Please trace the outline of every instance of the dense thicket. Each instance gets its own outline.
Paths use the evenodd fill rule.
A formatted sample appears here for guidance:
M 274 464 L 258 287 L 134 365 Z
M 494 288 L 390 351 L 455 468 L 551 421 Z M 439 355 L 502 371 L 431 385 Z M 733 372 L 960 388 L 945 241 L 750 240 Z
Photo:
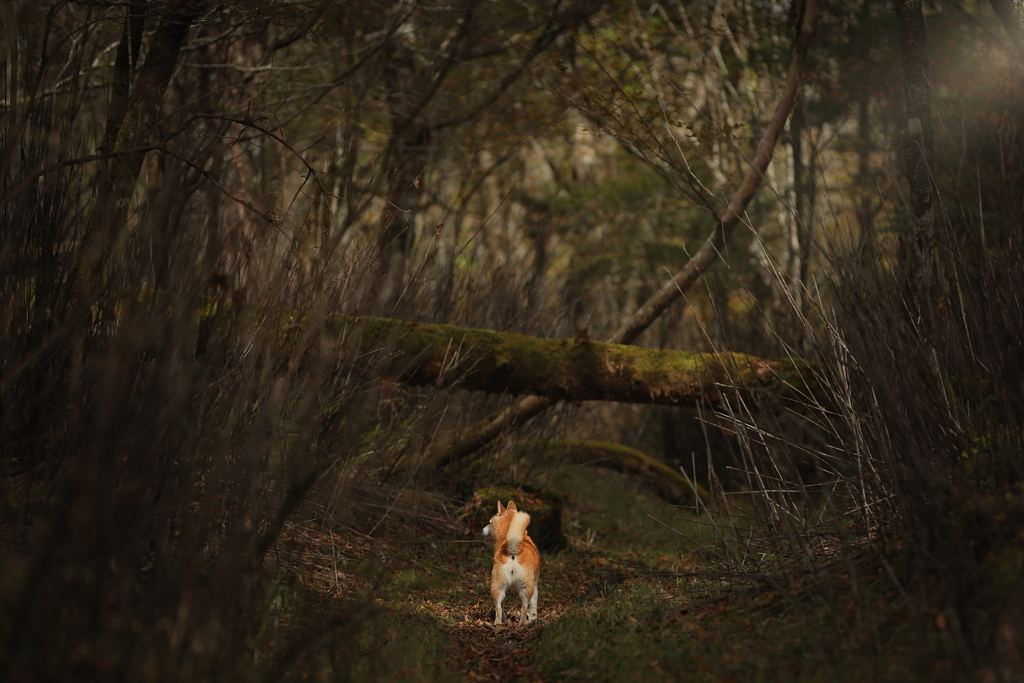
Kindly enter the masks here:
M 326 526 L 384 529 L 387 515 L 363 527 L 374 485 L 462 497 L 475 486 L 587 459 L 566 445 L 596 439 L 636 446 L 706 485 L 761 492 L 753 505 L 772 528 L 791 523 L 790 553 L 818 523 L 910 548 L 916 578 L 935 582 L 969 665 L 993 664 L 1008 681 L 1022 671 L 1014 643 L 1024 625 L 1021 565 L 1024 318 L 1020 23 L 1009 2 L 934 5 L 863 2 L 661 2 L 301 2 L 134 0 L 127 2 L 7 2 L 2 6 L 4 65 L 0 123 L 0 666 L 11 680 L 278 678 L 302 673 L 302 654 L 331 632 L 333 671 L 341 672 L 380 612 L 358 599 L 321 606 L 291 630 L 267 626 L 284 582 L 273 549 L 297 509 L 313 509 Z M 571 393 L 622 370 L 606 359 L 529 365 L 536 348 L 598 348 L 591 338 L 678 352 L 747 353 L 763 371 L 754 382 L 726 373 L 694 389 L 674 374 L 649 371 L 626 392 Z M 418 322 L 526 335 L 522 377 L 498 352 L 469 353 L 457 333 L 412 349 L 396 334 L 356 343 L 372 315 L 414 331 Z M 555 404 L 557 399 L 636 398 L 659 382 L 672 384 L 674 407 Z M 471 380 L 501 369 L 502 389 L 531 395 L 479 395 Z

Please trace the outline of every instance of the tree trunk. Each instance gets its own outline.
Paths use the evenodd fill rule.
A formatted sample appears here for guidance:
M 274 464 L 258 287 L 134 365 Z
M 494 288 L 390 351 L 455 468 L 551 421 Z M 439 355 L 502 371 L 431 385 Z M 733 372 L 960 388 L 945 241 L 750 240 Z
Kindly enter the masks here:
M 921 0 L 899 0 L 896 5 L 898 17 L 903 70 L 907 128 L 902 135 L 901 146 L 905 174 L 909 185 L 911 217 L 914 232 L 911 271 L 918 297 L 918 303 L 923 309 L 927 307 L 934 279 L 935 251 L 934 206 L 933 202 L 934 132 L 931 114 L 927 48 Z
M 876 239 L 874 225 L 876 210 L 876 204 L 871 198 L 873 190 L 869 185 L 870 175 L 870 103 L 869 92 L 866 84 L 860 84 L 857 103 L 858 113 L 858 137 L 857 141 L 858 167 L 857 183 L 859 191 L 857 201 L 856 214 L 860 230 L 859 241 L 859 256 L 861 264 L 868 269 L 874 269 L 876 254 Z M 862 11 L 862 21 L 866 23 L 869 16 L 867 8 L 868 4 L 865 0 Z
M 638 450 L 615 443 L 596 441 L 565 440 L 540 444 L 526 443 L 520 446 L 521 450 L 540 451 L 529 456 L 535 459 L 558 459 L 562 462 L 609 469 L 637 478 L 668 504 L 693 506 L 696 502 L 695 498 L 699 497 L 705 506 L 711 501 L 708 492 L 700 485 L 691 481 L 678 471 Z
M 542 339 L 518 334 L 380 318 L 336 316 L 327 320 L 327 334 L 357 343 L 365 353 L 388 353 L 386 373 L 405 383 L 497 393 L 530 394 L 557 400 L 582 401 L 594 400 L 678 406 L 711 405 L 735 389 L 751 390 L 775 396 L 797 397 L 811 390 L 813 379 L 812 367 L 798 359 L 767 360 L 737 353 L 699 353 L 653 349 L 572 339 Z
M 809 225 L 810 217 L 807 176 L 808 170 L 804 163 L 804 143 L 805 118 L 802 104 L 797 102 L 790 123 L 790 132 L 792 140 L 793 166 L 793 187 L 795 203 L 795 218 L 789 222 L 790 231 L 788 243 L 788 259 L 787 269 L 790 280 L 790 291 L 794 307 L 797 313 L 803 312 L 803 276 L 805 268 L 802 260 L 804 251 L 803 245 L 806 238 L 803 233 Z
M 192 22 L 199 16 L 201 7 L 198 2 L 179 2 L 171 7 L 168 13 L 160 17 L 160 22 L 152 37 L 146 59 L 130 97 L 124 107 L 124 112 L 119 123 L 108 125 L 108 133 L 116 133 L 108 144 L 109 159 L 100 162 L 96 202 L 88 220 L 80 247 L 80 256 L 86 260 L 78 275 L 77 300 L 84 296 L 91 285 L 95 286 L 127 219 L 128 209 L 156 122 L 163 97 L 174 71 L 178 55 Z M 122 41 L 127 59 L 134 46 L 129 46 L 130 33 L 138 29 L 131 25 L 131 30 L 126 30 Z M 118 69 L 122 79 L 129 64 L 121 64 Z
M 990 0 L 991 5 L 1011 39 L 1020 56 L 1024 61 L 1024 0 Z

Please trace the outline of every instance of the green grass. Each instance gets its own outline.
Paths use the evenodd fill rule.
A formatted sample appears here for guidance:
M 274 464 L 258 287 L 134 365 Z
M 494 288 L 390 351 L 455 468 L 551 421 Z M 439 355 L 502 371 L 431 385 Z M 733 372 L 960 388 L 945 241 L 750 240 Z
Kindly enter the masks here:
M 780 558 L 793 552 L 789 546 L 795 539 L 779 525 L 773 526 L 760 520 L 764 515 L 751 494 L 727 494 L 727 503 L 711 504 L 715 511 L 702 507 L 699 515 L 695 509 L 668 505 L 636 480 L 616 472 L 579 467 L 554 475 L 546 485 L 567 499 L 563 520 L 567 534 L 577 549 L 592 537 L 592 549 L 611 560 L 658 570 L 686 571 L 698 566 L 707 568 L 728 566 L 730 570 L 740 566 L 748 570 L 769 571 Z M 846 519 L 827 526 L 821 525 L 812 530 L 818 534 L 828 532 L 834 535 L 831 544 L 856 542 Z M 806 519 L 822 518 L 822 509 L 818 502 L 795 509 L 795 513 Z M 797 554 L 805 559 L 806 549 L 802 545 Z M 817 539 L 806 540 L 809 546 L 818 547 Z M 794 534 L 802 533 L 802 528 L 791 529 Z
M 453 655 L 444 637 L 429 617 L 399 609 L 386 608 L 379 610 L 352 630 L 344 631 L 325 638 L 315 647 L 310 649 L 300 663 L 285 680 L 312 680 L 419 683 L 430 681 L 456 680 L 450 666 Z
M 588 469 L 568 471 L 543 483 L 566 498 L 565 524 L 572 547 L 542 557 L 540 623 L 496 633 L 489 628 L 491 547 L 486 543 L 388 540 L 377 547 L 374 562 L 344 563 L 343 572 L 357 580 L 353 599 L 373 602 L 373 615 L 354 628 L 331 635 L 310 649 L 298 671 L 317 679 L 364 681 L 444 681 L 489 674 L 498 665 L 506 668 L 500 680 L 547 681 L 868 681 L 955 681 L 972 679 L 960 668 L 949 626 L 925 607 L 930 603 L 924 587 L 907 594 L 875 550 L 861 548 L 855 556 L 782 565 L 763 563 L 754 574 L 736 573 L 730 581 L 713 575 L 723 567 L 697 545 L 714 539 L 692 512 L 669 507 L 625 476 Z M 519 611 L 514 596 L 505 603 L 514 617 Z M 908 558 L 887 555 L 890 566 L 898 566 Z M 716 520 L 728 529 L 727 518 Z
M 700 549 L 706 549 L 734 536 L 728 524 L 714 528 L 705 514 L 697 515 L 695 511 L 668 505 L 637 481 L 619 473 L 591 468 L 574 468 L 555 476 L 546 484 L 567 499 L 563 520 L 567 537 L 579 543 L 588 544 L 613 560 L 665 569 L 678 568 L 687 562 L 686 557 Z
M 865 599 L 868 603 L 837 606 L 826 601 L 820 586 L 788 598 L 754 592 L 708 601 L 702 609 L 687 608 L 687 601 L 676 596 L 684 587 L 651 583 L 624 586 L 579 608 L 546 628 L 535 643 L 535 658 L 538 671 L 549 680 L 628 681 L 878 681 L 945 680 L 935 675 L 949 669 L 949 661 L 940 656 L 922 657 L 922 653 L 941 651 L 934 629 L 917 627 L 921 622 L 882 592 Z
M 640 681 L 867 681 L 960 680 L 951 636 L 936 629 L 933 615 L 917 613 L 927 596 L 906 597 L 875 558 L 865 555 L 852 562 L 837 561 L 812 573 L 806 566 L 786 570 L 764 567 L 773 577 L 759 580 L 757 587 L 685 575 L 708 569 L 725 546 L 735 540 L 732 522 L 747 533 L 749 521 L 716 516 L 714 529 L 705 516 L 667 506 L 636 482 L 612 473 L 577 468 L 554 478 L 547 484 L 566 497 L 570 539 L 593 541 L 588 552 L 608 561 L 596 570 L 592 589 L 577 596 L 565 615 L 542 629 L 533 645 L 536 671 L 547 680 Z M 651 567 L 652 572 L 614 571 L 631 565 Z

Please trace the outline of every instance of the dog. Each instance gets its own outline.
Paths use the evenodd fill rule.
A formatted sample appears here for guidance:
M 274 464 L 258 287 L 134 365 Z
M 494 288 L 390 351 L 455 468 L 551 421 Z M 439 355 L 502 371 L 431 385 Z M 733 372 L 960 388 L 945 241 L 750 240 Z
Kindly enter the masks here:
M 483 530 L 483 536 L 488 537 L 493 535 L 495 543 L 494 563 L 491 578 L 491 590 L 495 605 L 495 625 L 503 624 L 505 620 L 502 604 L 508 589 L 518 589 L 522 602 L 520 624 L 537 620 L 538 586 L 540 556 L 536 546 L 526 532 L 531 517 L 526 513 L 519 511 L 511 500 L 506 508 L 498 501 L 498 511 Z

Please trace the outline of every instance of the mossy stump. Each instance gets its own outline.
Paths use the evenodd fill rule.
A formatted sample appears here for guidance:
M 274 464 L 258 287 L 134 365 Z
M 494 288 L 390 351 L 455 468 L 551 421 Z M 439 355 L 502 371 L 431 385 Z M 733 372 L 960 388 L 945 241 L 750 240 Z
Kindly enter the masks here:
M 475 492 L 470 511 L 470 519 L 478 531 L 485 527 L 497 510 L 497 502 L 507 505 L 510 501 L 514 502 L 519 510 L 530 514 L 531 518 L 527 533 L 540 550 L 551 552 L 563 549 L 567 543 L 561 527 L 562 497 L 552 491 L 532 485 L 519 483 L 502 483 L 482 488 Z

